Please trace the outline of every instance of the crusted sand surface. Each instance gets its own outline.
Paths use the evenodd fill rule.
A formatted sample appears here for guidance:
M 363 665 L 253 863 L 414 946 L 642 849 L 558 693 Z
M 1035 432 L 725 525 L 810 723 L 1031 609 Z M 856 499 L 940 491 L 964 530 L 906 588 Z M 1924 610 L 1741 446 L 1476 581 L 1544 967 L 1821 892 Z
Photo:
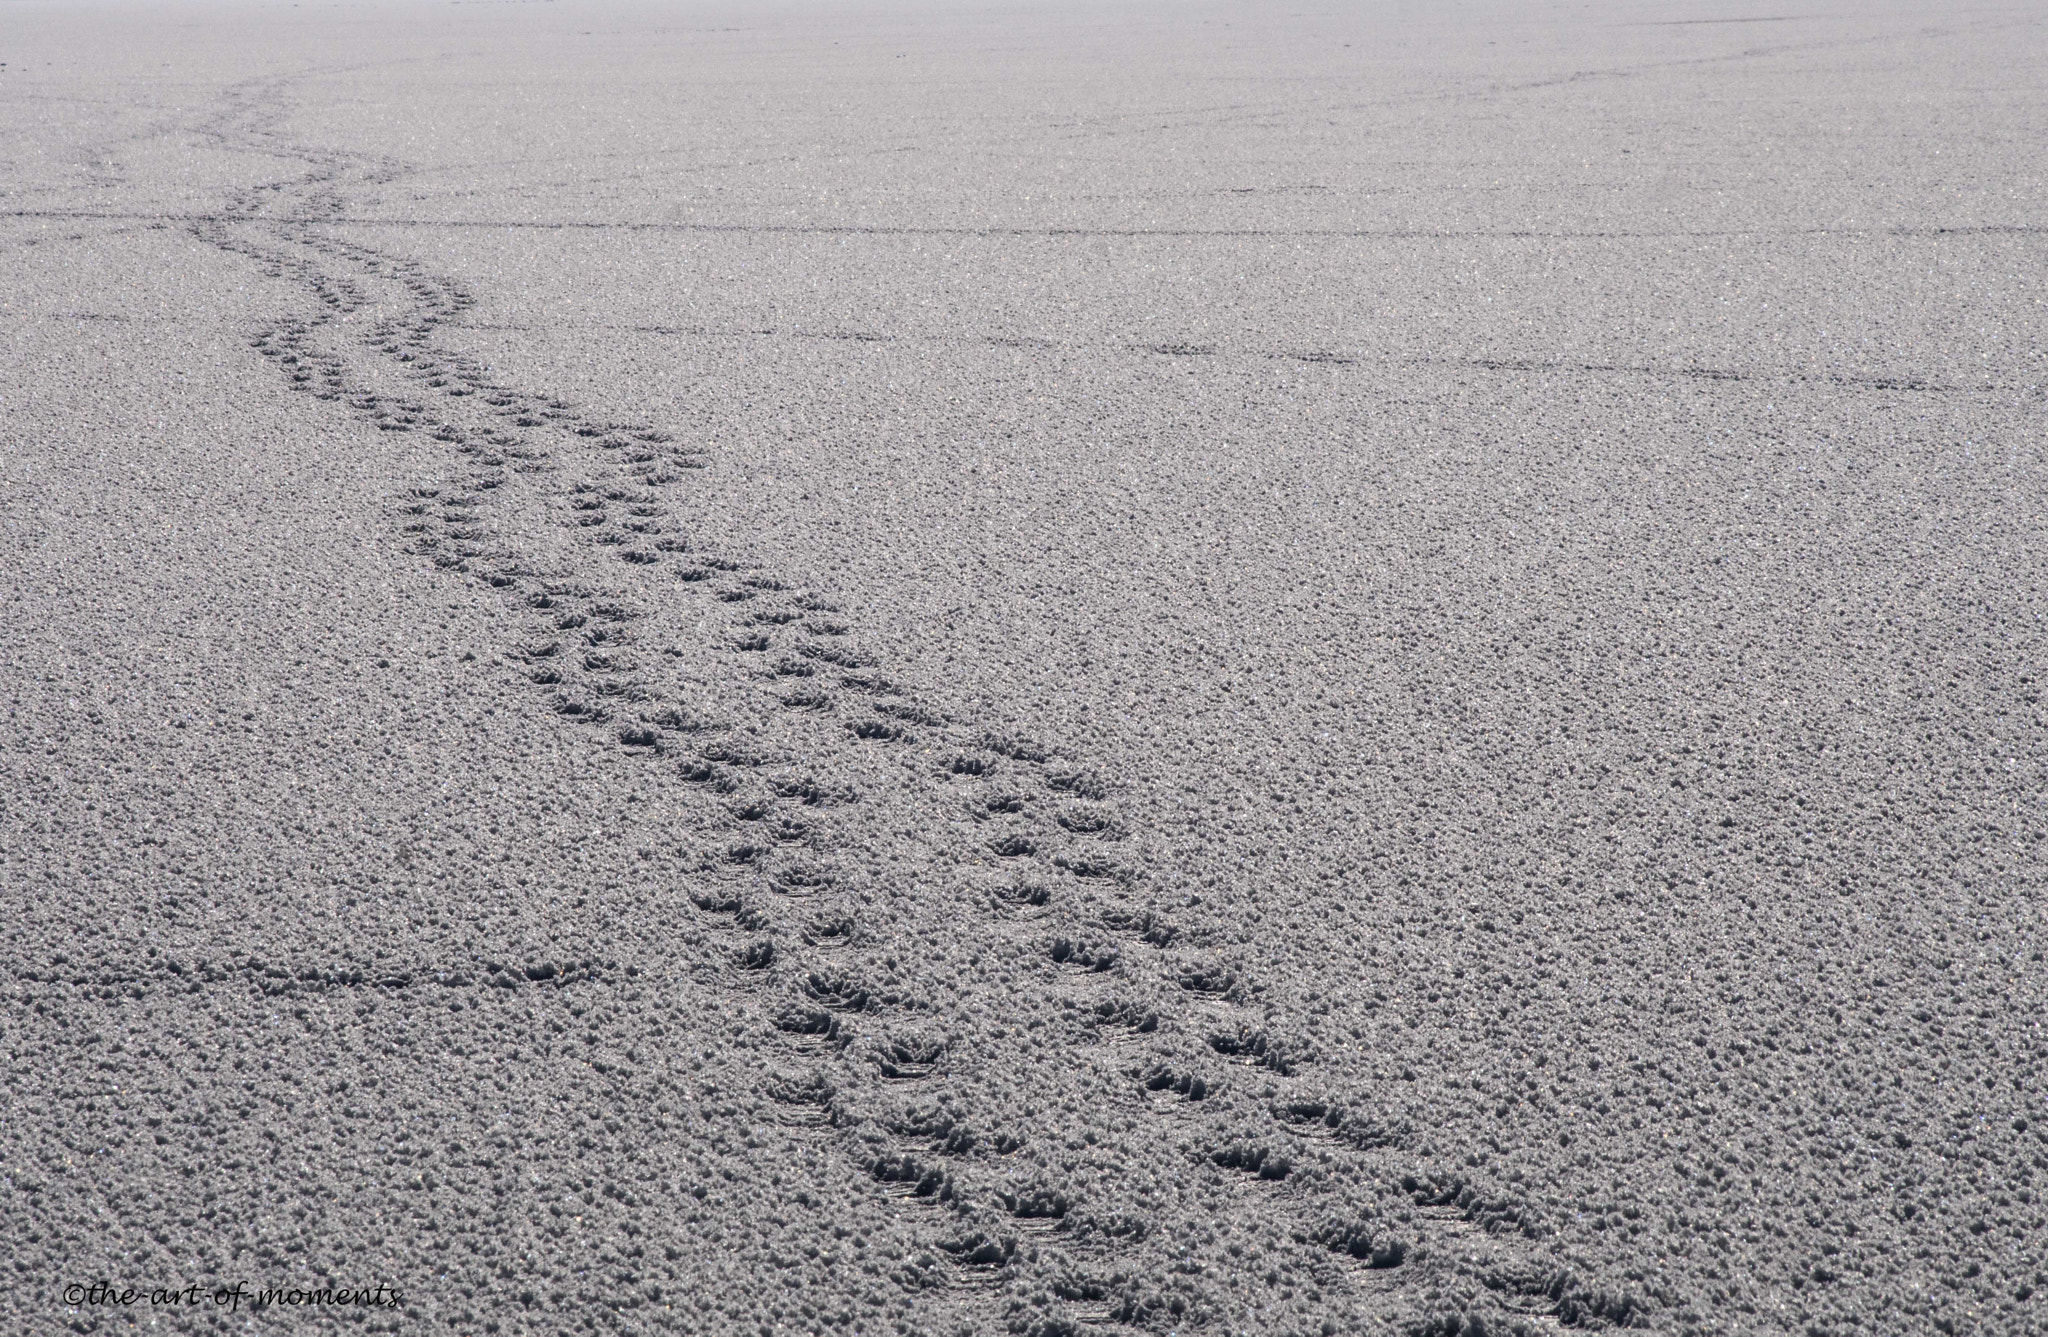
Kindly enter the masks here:
M 1736 4 L 641 7 L 563 3 L 98 7 L 0 4 L 0 702 L 1 1311 L 13 1332 L 797 1333 L 2024 1333 L 2047 1323 L 2042 916 L 2048 812 L 2048 477 L 2042 8 Z M 70 1286 L 397 1289 L 395 1307 L 83 1303 Z

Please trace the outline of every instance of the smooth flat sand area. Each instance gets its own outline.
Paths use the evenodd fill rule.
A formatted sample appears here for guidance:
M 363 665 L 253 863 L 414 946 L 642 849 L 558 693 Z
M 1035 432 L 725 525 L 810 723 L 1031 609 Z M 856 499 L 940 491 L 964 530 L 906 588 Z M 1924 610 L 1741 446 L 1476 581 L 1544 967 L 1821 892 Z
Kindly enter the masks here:
M 2048 829 L 2048 200 L 2048 13 L 2041 6 L 1751 5 L 620 6 L 560 3 L 103 7 L 0 3 L 0 536 L 7 733 L 0 751 L 0 1309 L 11 1332 L 877 1333 L 2026 1333 L 2048 1328 L 2042 873 Z M 371 1305 L 289 1303 L 293 1291 L 382 1288 Z

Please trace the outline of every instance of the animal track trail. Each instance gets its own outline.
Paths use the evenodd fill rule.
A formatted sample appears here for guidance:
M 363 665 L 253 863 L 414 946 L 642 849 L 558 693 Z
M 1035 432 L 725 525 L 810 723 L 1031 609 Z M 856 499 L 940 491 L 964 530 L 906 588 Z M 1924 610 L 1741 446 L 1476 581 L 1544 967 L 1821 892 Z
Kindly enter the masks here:
M 309 314 L 257 331 L 250 343 L 291 385 L 384 430 L 423 433 L 449 447 L 452 473 L 414 488 L 395 507 L 404 545 L 450 575 L 495 589 L 521 628 L 498 657 L 538 707 L 597 736 L 684 793 L 700 821 L 676 837 L 692 870 L 674 905 L 711 935 L 704 971 L 754 1024 L 773 1058 L 759 1094 L 782 1122 L 837 1149 L 873 1183 L 877 1209 L 908 1214 L 928 1249 L 898 1276 L 903 1285 L 1025 1305 L 1047 1332 L 1075 1322 L 1135 1324 L 1242 1312 L 1229 1284 L 1176 1270 L 1182 1242 L 1220 1201 L 1284 1242 L 1351 1313 L 1421 1320 L 1468 1312 L 1565 1321 L 1585 1306 L 1534 1246 L 1541 1223 L 1466 1182 L 1416 1175 L 1413 1134 L 1364 1117 L 1372 1093 L 1324 1065 L 1288 1010 L 1269 1002 L 1245 956 L 1190 913 L 1164 858 L 1106 777 L 1052 748 L 950 717 L 874 660 L 839 601 L 702 542 L 692 528 L 692 482 L 710 459 L 652 424 L 601 421 L 568 402 L 521 388 L 435 340 L 475 302 L 458 283 L 343 237 L 319 220 L 339 215 L 350 192 L 397 177 L 397 165 L 289 143 L 275 128 L 283 104 L 261 90 L 242 93 L 201 132 L 295 165 L 298 177 L 246 191 L 197 235 L 307 293 Z M 1172 1151 L 1195 1193 L 1169 1201 L 1151 1171 L 1096 1143 L 1091 1130 L 1105 1112 Z
M 680 651 L 707 692 L 722 688 L 727 718 L 708 717 L 686 692 L 629 669 L 650 638 L 630 600 L 646 590 L 647 573 L 603 573 L 601 543 L 576 537 L 555 549 L 552 579 L 523 572 L 517 550 L 491 548 L 481 512 L 509 509 L 501 475 L 472 472 L 457 487 L 424 489 L 405 508 L 426 531 L 417 544 L 447 570 L 472 574 L 515 596 L 533 616 L 534 637 L 511 652 L 562 716 L 616 729 L 618 742 L 704 795 L 696 908 L 731 925 L 733 985 L 756 995 L 764 1021 L 786 1040 L 795 1089 L 834 1091 L 825 1103 L 789 1102 L 869 1170 L 883 1197 L 927 1213 L 946 1285 L 981 1289 L 1058 1273 L 1057 1295 L 1103 1295 L 1102 1259 L 1135 1252 L 1154 1228 L 1142 1213 L 1105 1211 L 1119 1195 L 1070 1184 L 1072 1167 L 1042 1162 L 1021 1181 L 1012 1167 L 1032 1136 L 991 1120 L 985 1132 L 957 1111 L 920 1111 L 893 1091 L 931 1078 L 958 1045 L 939 1016 L 949 980 L 901 981 L 876 959 L 913 929 L 918 905 L 901 906 L 905 872 L 885 866 L 872 831 L 943 831 L 909 881 L 954 890 L 987 918 L 980 940 L 1013 957 L 1039 954 L 1056 975 L 1128 985 L 1144 952 L 1193 1017 L 1242 1003 L 1245 982 L 1224 965 L 1166 954 L 1188 940 L 1158 908 L 1137 908 L 1145 871 L 1118 856 L 1130 833 L 1101 786 L 1027 744 L 988 739 L 941 717 L 872 673 L 836 622 L 808 634 L 831 637 L 832 650 L 751 668 L 800 619 L 831 611 L 713 556 L 701 567 L 726 579 L 692 581 L 721 630 Z M 386 401 L 364 390 L 314 328 L 280 330 L 270 342 L 326 369 L 324 379 L 356 412 L 377 417 Z M 1211 1163 L 1260 1183 L 1286 1181 L 1292 1162 L 1285 1152 L 1225 1142 L 1206 1153 Z M 405 406 L 404 430 L 431 429 L 460 450 L 489 427 L 473 413 Z M 601 464 L 583 464 L 578 481 L 552 491 L 573 517 L 594 494 L 644 508 Z M 1150 1064 L 1131 1062 L 1131 1076 L 1192 1108 L 1210 1094 L 1200 1078 L 1159 1083 Z M 1089 1316 L 1137 1319 L 1183 1297 L 1141 1294 Z M 1271 1043 L 1247 1038 L 1214 1049 L 1286 1070 Z M 473 374 L 454 378 L 506 410 L 531 407 Z M 578 459 L 575 442 L 560 443 L 537 472 L 568 472 Z M 1132 1020 L 1132 1035 L 1157 1034 L 1166 1001 Z M 834 820 L 848 810 L 865 816 L 866 834 Z M 1104 999 L 1097 1014 L 1122 1017 L 1131 1004 Z M 483 437 L 483 451 L 514 444 Z

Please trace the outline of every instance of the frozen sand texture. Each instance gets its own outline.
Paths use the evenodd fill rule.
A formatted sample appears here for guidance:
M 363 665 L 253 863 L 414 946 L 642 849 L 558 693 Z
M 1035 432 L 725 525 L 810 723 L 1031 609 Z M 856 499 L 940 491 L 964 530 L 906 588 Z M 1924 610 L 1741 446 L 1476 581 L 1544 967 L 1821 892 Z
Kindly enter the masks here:
M 2044 831 L 2044 16 L 2040 6 L 1414 5 L 871 9 L 621 7 L 570 3 L 114 9 L 0 5 L 0 451 L 6 599 L 0 1215 L 10 1331 L 836 1332 L 2018 1333 L 2045 1323 L 2041 881 Z M 67 1307 L 68 1283 L 397 1286 L 401 1308 L 357 1314 Z

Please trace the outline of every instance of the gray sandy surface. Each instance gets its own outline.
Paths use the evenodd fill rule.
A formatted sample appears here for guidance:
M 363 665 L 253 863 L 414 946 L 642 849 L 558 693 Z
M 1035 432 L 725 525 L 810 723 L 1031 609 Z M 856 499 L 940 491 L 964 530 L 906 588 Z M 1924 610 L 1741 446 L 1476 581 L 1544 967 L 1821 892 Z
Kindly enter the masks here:
M 2048 585 L 2046 18 L 2040 7 L 1689 3 L 639 8 L 563 3 L 102 8 L 0 4 L 0 701 L 1 1311 L 8 1331 L 576 1333 L 2026 1333 L 2048 1327 L 2042 934 Z M 220 1309 L 185 1288 L 396 1288 L 397 1307 Z M 179 1304 L 76 1302 L 88 1282 L 185 1292 Z

